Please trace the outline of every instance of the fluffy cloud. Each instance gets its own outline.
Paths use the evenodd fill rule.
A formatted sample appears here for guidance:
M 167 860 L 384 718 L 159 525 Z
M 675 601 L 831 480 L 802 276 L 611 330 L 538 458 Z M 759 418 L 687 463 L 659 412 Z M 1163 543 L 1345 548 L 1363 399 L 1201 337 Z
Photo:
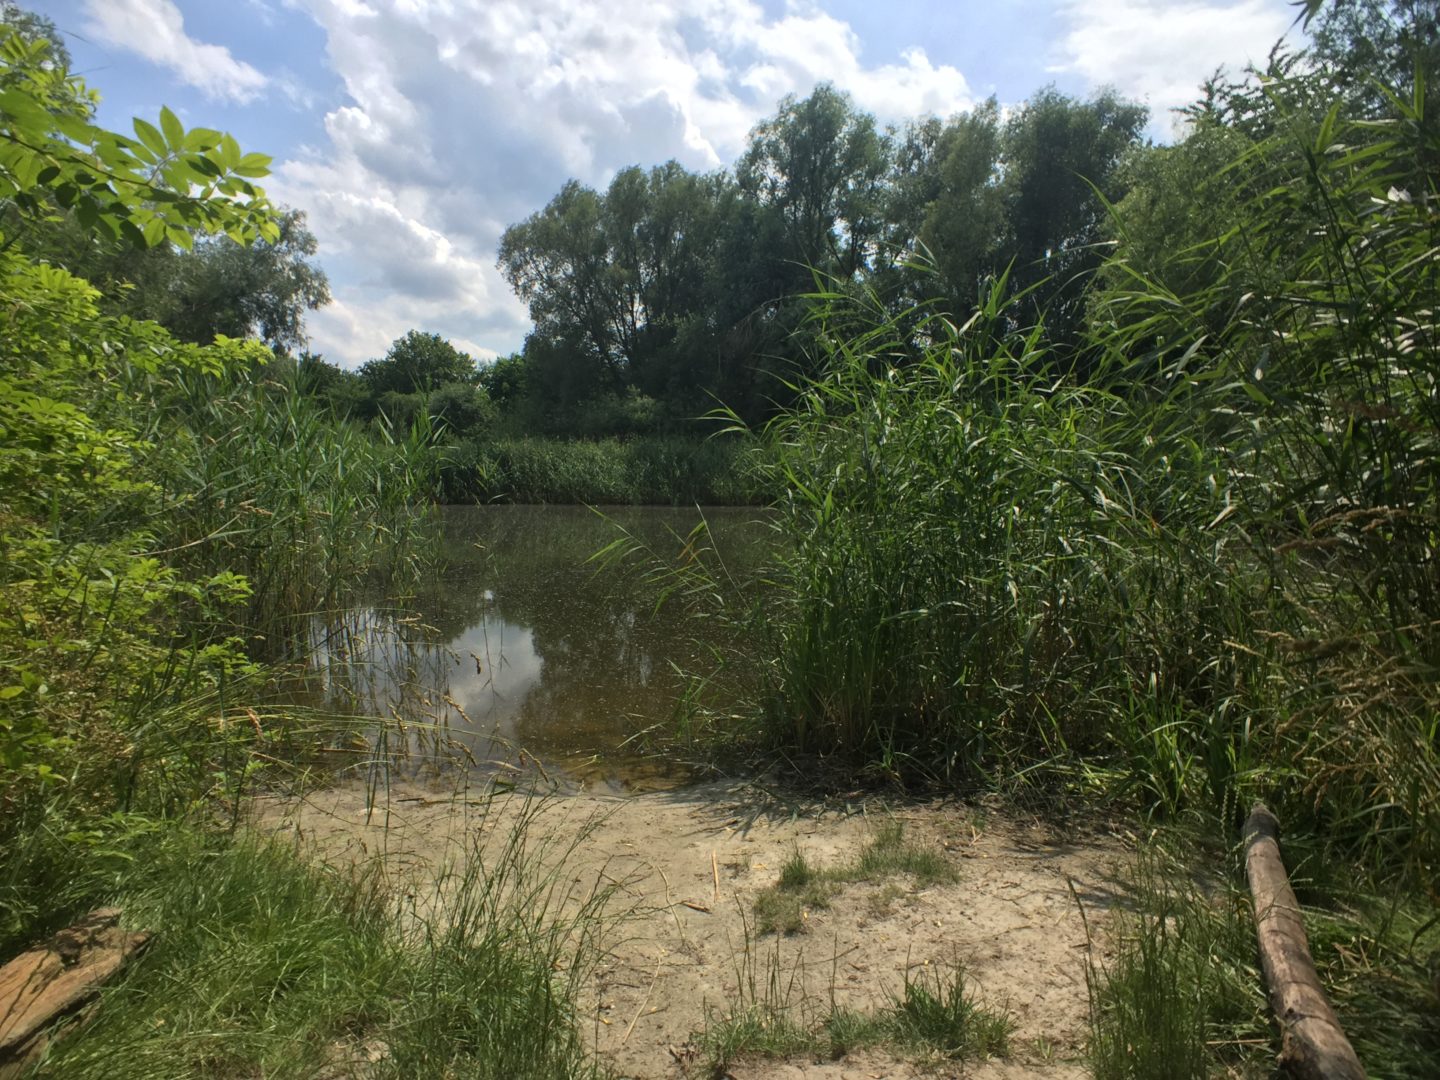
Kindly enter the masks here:
M 180 80 L 198 89 L 209 98 L 247 102 L 258 96 L 266 85 L 265 76 L 251 65 L 235 59 L 226 47 L 194 41 L 185 31 L 183 16 L 172 0 L 85 0 L 86 30 L 100 41 L 132 51 L 156 64 L 170 69 Z
M 441 332 L 482 353 L 514 349 L 527 328 L 526 315 L 493 265 L 502 229 L 541 207 L 568 177 L 603 186 L 620 167 L 676 159 L 689 168 L 710 169 L 730 163 L 743 148 L 748 131 L 787 93 L 805 95 L 820 81 L 831 81 L 885 121 L 928 111 L 946 114 L 971 106 L 973 97 L 962 73 L 913 47 L 896 63 L 867 66 L 852 28 L 812 6 L 796 4 L 773 18 L 751 0 L 634 0 L 619 9 L 588 0 L 288 0 L 315 20 L 326 34 L 328 64 L 342 86 L 344 102 L 325 116 L 325 139 L 278 168 L 271 195 L 307 210 L 335 285 L 336 304 L 309 321 L 316 347 L 349 365 L 365 360 L 412 326 Z
M 1222 4 L 1189 0 L 1067 0 L 1060 9 L 1067 28 L 1057 48 L 1061 58 L 1051 70 L 1078 74 L 1093 85 L 1114 85 L 1122 94 L 1148 101 L 1152 111 L 1152 129 L 1164 136 L 1172 127 L 1169 110 L 1196 100 L 1200 83 L 1222 64 L 1234 72 L 1251 62 L 1262 63 L 1273 45 L 1285 35 L 1294 21 L 1294 8 L 1281 0 L 1234 0 Z

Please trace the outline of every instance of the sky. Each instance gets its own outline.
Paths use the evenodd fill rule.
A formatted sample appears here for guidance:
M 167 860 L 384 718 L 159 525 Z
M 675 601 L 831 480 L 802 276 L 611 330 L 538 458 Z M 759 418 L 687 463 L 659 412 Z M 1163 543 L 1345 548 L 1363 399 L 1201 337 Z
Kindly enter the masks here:
M 530 323 L 494 263 L 503 229 L 543 207 L 569 178 L 600 188 L 622 167 L 676 160 L 695 170 L 731 165 L 753 125 L 773 114 L 780 99 L 829 81 L 884 123 L 963 111 L 993 95 L 1009 107 L 1048 83 L 1080 97 L 1108 85 L 1151 106 L 1150 136 L 1163 142 L 1174 135 L 1172 109 L 1193 99 L 1200 82 L 1218 68 L 1259 63 L 1294 24 L 1291 0 L 701 0 L 185 0 L 20 0 L 55 21 L 72 53 L 74 69 L 102 94 L 101 124 L 128 133 L 134 115 L 152 119 L 167 104 L 189 126 L 217 127 L 275 160 L 265 187 L 273 202 L 304 210 L 332 288 L 333 302 L 306 320 L 312 349 L 351 369 L 384 353 L 391 342 L 412 328 L 441 334 L 481 360 L 518 350 Z

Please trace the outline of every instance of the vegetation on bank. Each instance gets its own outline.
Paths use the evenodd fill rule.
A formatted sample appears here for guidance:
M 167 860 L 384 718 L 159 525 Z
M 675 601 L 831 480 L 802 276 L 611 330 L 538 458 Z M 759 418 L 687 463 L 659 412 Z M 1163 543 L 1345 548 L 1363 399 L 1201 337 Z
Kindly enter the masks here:
M 1440 38 L 1431 24 L 1392 85 L 1355 79 L 1354 56 L 1275 57 L 1265 79 L 1212 84 L 1182 141 L 1134 159 L 1135 186 L 1110 211 L 1111 248 L 1087 296 L 1079 341 L 1052 334 L 1018 281 L 998 274 L 977 309 L 901 304 L 872 285 L 824 280 L 804 335 L 819 373 L 764 430 L 784 547 L 763 604 L 720 612 L 744 621 L 764 658 L 749 709 L 726 707 L 707 735 L 886 782 L 992 787 L 1103 799 L 1179 829 L 1235 839 L 1251 800 L 1265 799 L 1283 819 L 1299 877 L 1330 869 L 1306 894 L 1321 910 L 1320 962 L 1336 980 L 1339 1012 L 1359 1045 L 1379 1046 L 1400 1026 L 1409 1041 L 1375 1056 L 1393 1075 L 1424 1076 L 1439 1052 L 1440 933 L 1432 884 L 1440 855 L 1440 683 L 1437 444 L 1437 136 L 1432 87 Z M 1095 1067 L 1104 1076 L 1196 1075 L 1270 1054 L 1263 1003 L 1197 973 L 1220 956 L 1253 983 L 1253 941 L 1225 930 L 1226 893 L 1192 899 L 1182 934 L 1162 901 L 1147 905 L 1112 967 L 1097 973 Z M 1192 845 L 1189 869 L 1234 870 L 1210 845 Z M 680 569 L 688 594 L 705 600 L 723 590 Z M 1373 979 L 1389 980 L 1398 1010 L 1376 995 Z M 1129 1052 L 1135 1039 L 1157 1047 L 1153 1060 Z M 1368 943 L 1363 961 L 1345 951 L 1359 937 Z
M 121 138 L 92 125 L 93 98 L 43 37 L 26 31 L 4 39 L 0 341 L 0 954 L 9 954 L 90 905 L 117 900 L 162 931 L 163 944 L 111 993 L 103 1021 L 58 1051 L 59 1073 L 300 1070 L 360 1036 L 378 1032 L 397 1075 L 462 1070 L 570 1075 L 583 1065 L 544 905 L 512 910 L 481 881 L 460 884 L 454 917 L 427 924 L 354 881 L 197 827 L 279 762 L 298 721 L 250 708 L 276 661 L 295 656 L 306 619 L 366 575 L 402 582 L 421 556 L 422 504 L 436 495 L 719 502 L 773 497 L 786 541 L 763 609 L 733 611 L 763 644 L 749 711 L 731 706 L 709 733 L 890 781 L 1080 794 L 1225 837 L 1257 796 L 1280 812 L 1316 922 L 1318 956 L 1361 1053 L 1387 1075 L 1423 1076 L 1440 1051 L 1434 875 L 1440 852 L 1437 398 L 1436 25 L 1416 19 L 1408 68 L 1381 62 L 1397 5 L 1337 5 L 1308 67 L 1277 53 L 1264 81 L 1212 82 L 1175 147 L 1139 146 L 1140 114 L 1109 97 L 1081 104 L 1043 93 L 1002 125 L 996 110 L 912 130 L 900 157 L 831 89 L 760 125 L 735 180 L 627 170 L 603 199 L 576 186 L 506 237 L 505 265 L 537 319 L 524 355 L 479 370 L 435 335 L 410 334 L 358 376 L 204 331 L 270 324 L 238 307 L 198 330 L 145 321 L 70 269 L 59 225 L 104 250 L 155 250 L 227 264 L 285 244 L 285 219 L 256 186 L 266 162 L 168 112 Z M 1137 874 L 1137 907 L 1111 965 L 1093 971 L 1096 1075 L 1198 1075 L 1270 1052 L 1231 867 L 1213 844 L 1185 849 L 1185 870 L 1213 870 L 1213 888 L 1189 888 L 1177 866 Z M 731 240 L 757 239 L 765 260 L 699 261 L 683 304 L 622 258 L 614 239 L 692 190 L 714 199 Z M 670 443 L 667 424 L 720 392 L 736 429 L 763 422 L 767 453 L 742 473 L 745 442 Z M 560 288 L 602 308 L 618 286 L 645 326 L 565 326 L 552 304 Z M 790 150 L 833 146 L 856 168 L 818 191 L 777 168 Z M 898 1001 L 897 1014 L 972 1016 L 959 979 Z M 544 276 L 578 237 L 617 273 L 583 281 Z M 616 442 L 535 443 L 497 419 L 512 413 Z M 708 318 L 728 266 L 747 268 L 744 317 Z M 1055 146 L 1076 151 L 1063 183 L 1035 170 Z M 793 296 L 797 261 L 819 269 L 821 287 Z M 320 300 L 314 278 L 280 316 Z M 241 978 L 213 983 L 239 957 Z
M 1423 78 L 1374 104 L 1325 101 L 1327 70 L 1301 71 L 1280 59 L 1269 81 L 1214 88 L 1185 141 L 1153 153 L 1156 173 L 1216 171 L 1213 188 L 1141 187 L 1113 210 L 1113 249 L 1088 300 L 1085 370 L 1020 305 L 1004 274 L 963 321 L 933 304 L 894 311 L 883 295 L 842 282 L 816 294 L 808 334 L 823 372 L 763 432 L 774 453 L 758 465 L 781 494 L 779 589 L 752 613 L 768 643 L 755 738 L 887 777 L 1013 783 L 1063 780 L 1078 789 L 1128 795 L 1148 810 L 1172 818 L 1196 808 L 1230 823 L 1256 795 L 1384 873 L 1420 883 L 1440 856 L 1440 748 L 1434 740 L 1437 588 L 1436 349 L 1435 170 L 1440 138 L 1426 112 Z M 1178 234 L 1154 200 L 1185 210 L 1193 197 L 1210 212 Z M 1152 245 L 1159 229 L 1178 247 Z
M 500 1075 L 552 1080 L 598 1075 L 579 1038 L 574 994 L 597 954 L 593 934 L 602 923 L 603 889 L 575 910 L 562 914 L 564 853 L 586 834 L 558 842 L 532 837 L 533 807 L 504 832 L 460 855 L 464 864 L 420 873 L 403 892 L 369 868 L 340 871 L 320 867 L 291 848 L 259 839 L 218 835 L 171 821 L 154 821 L 101 851 L 89 851 L 43 827 L 13 840 L 28 871 L 69 901 L 118 903 L 130 925 L 155 931 L 153 942 L 128 976 L 107 988 L 93 1020 L 66 1035 L 28 1076 L 102 1078 L 261 1075 L 277 1077 Z M 546 845 L 557 862 L 542 873 L 530 845 Z
M 782 867 L 776 884 L 760 892 L 754 900 L 755 927 L 760 934 L 772 932 L 796 933 L 804 930 L 809 910 L 829 908 L 831 896 L 842 884 L 860 881 L 874 881 L 894 875 L 909 874 L 919 886 L 953 882 L 957 877 L 955 869 L 940 850 L 905 840 L 902 826 L 895 822 L 882 825 L 851 864 L 827 867 L 812 864 L 797 847 Z
M 68 71 L 43 22 L 4 6 L 0 60 L 0 556 L 0 960 L 8 958 L 93 906 L 119 904 L 127 925 L 156 931 L 153 945 L 107 990 L 94 1020 L 49 1048 L 34 1076 L 314 1075 L 327 1069 L 399 1076 L 470 1074 L 570 1078 L 592 1068 L 576 1034 L 571 973 L 583 971 L 596 911 L 561 917 L 556 879 L 527 857 L 525 822 L 464 867 L 414 885 L 437 899 L 422 909 L 365 874 L 330 871 L 233 831 L 243 797 L 262 773 L 292 765 L 304 718 L 257 706 L 279 663 L 299 657 L 313 616 L 369 580 L 401 589 L 422 563 L 437 456 L 426 423 L 397 440 L 336 422 L 258 342 L 222 338 L 200 345 L 115 309 L 99 288 L 52 263 L 40 238 L 65 228 L 103 246 L 196 248 L 278 242 L 285 223 L 255 184 L 267 162 L 209 128 L 186 129 L 169 110 L 123 137 L 93 125 L 94 95 Z
M 439 462 L 439 491 L 446 503 L 492 502 L 675 505 L 752 505 L 767 501 L 751 460 L 760 452 L 753 442 L 736 438 L 702 441 L 692 438 L 651 436 L 638 438 L 569 441 L 535 438 L 462 441 L 446 448 Z
M 837 1060 L 855 1051 L 876 1047 L 890 1048 L 931 1067 L 1006 1055 L 1014 1023 L 1006 1010 L 987 1005 L 976 996 L 959 964 L 941 970 L 938 966 L 906 974 L 900 991 L 886 1007 L 867 1012 L 835 1006 L 810 1021 L 799 1017 L 776 958 L 771 958 L 763 985 L 752 968 L 741 974 L 741 1001 L 729 1015 L 712 1020 L 700 1040 L 707 1076 L 726 1077 L 734 1064 L 755 1058 Z

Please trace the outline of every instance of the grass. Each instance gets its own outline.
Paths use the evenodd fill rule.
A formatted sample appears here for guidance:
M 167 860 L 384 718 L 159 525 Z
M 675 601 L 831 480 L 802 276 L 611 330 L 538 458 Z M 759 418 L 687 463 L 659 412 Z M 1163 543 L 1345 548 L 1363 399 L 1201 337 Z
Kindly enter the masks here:
M 489 502 L 682 505 L 746 505 L 765 501 L 749 460 L 754 448 L 748 440 L 646 436 L 629 439 L 568 440 L 539 438 L 504 438 L 462 441 L 445 452 L 441 467 L 442 498 L 451 503 Z
M 776 884 L 761 891 L 753 903 L 758 933 L 796 933 L 805 929 L 810 911 L 829 907 L 831 898 L 843 883 L 872 882 L 900 874 L 910 875 L 918 886 L 951 883 L 957 879 L 956 870 L 939 850 L 905 840 L 902 824 L 891 820 L 881 825 L 853 863 L 832 867 L 821 867 L 813 864 L 796 848 L 782 866 Z
M 1256 952 L 1254 923 L 1238 857 L 1220 854 L 1175 830 L 1165 830 L 1152 841 L 1126 875 L 1128 906 L 1112 915 L 1111 957 L 1104 965 L 1092 960 L 1088 975 L 1091 1000 L 1090 1069 L 1096 1080 L 1157 1080 L 1218 1075 L 1269 1077 L 1278 1050 L 1278 1033 L 1269 1014 Z M 1440 955 L 1440 929 L 1427 921 L 1427 906 L 1413 897 L 1368 895 L 1344 874 L 1344 861 L 1297 846 L 1286 854 L 1303 905 L 1307 932 L 1321 981 L 1359 1057 L 1371 1075 L 1418 1080 L 1432 1074 L 1440 1049 L 1440 990 L 1431 967 Z
M 1257 1042 L 1269 1048 L 1262 980 L 1254 959 L 1253 926 L 1242 897 L 1220 885 L 1209 895 L 1182 875 L 1185 868 L 1154 852 L 1137 862 L 1131 877 L 1131 894 L 1136 904 L 1134 915 L 1117 914 L 1110 963 L 1102 966 L 1092 959 L 1087 976 L 1091 1000 L 1090 1067 L 1095 1080 L 1145 1080 L 1172 1077 L 1178 1080 L 1204 1080 L 1224 1060 L 1215 1048 L 1241 1050 Z
M 723 1015 L 712 1014 L 697 1041 L 709 1076 L 724 1077 L 734 1062 L 748 1058 L 835 1060 L 867 1047 L 885 1047 L 924 1061 L 961 1061 L 1007 1054 L 1013 1022 L 1006 1011 L 985 1006 L 971 992 L 960 964 L 923 967 L 916 976 L 908 972 L 898 993 L 891 993 L 889 1004 L 869 1012 L 840 1007 L 832 1000 L 827 1009 L 819 1009 L 799 995 L 802 973 L 799 961 L 786 972 L 777 949 L 767 956 L 764 979 L 758 977 L 748 938 L 739 959 L 739 997 Z
M 731 1063 L 744 1057 L 836 1059 L 863 1047 L 884 1046 L 923 1058 L 957 1060 L 1005 1053 L 1013 1023 L 1005 1012 L 982 1006 L 969 990 L 961 965 L 924 967 L 915 975 L 907 973 L 901 988 L 884 1008 L 869 1013 L 839 1007 L 833 999 L 823 1011 L 802 997 L 803 969 L 798 959 L 787 971 L 781 959 L 779 934 L 804 930 L 810 910 L 825 908 L 844 883 L 880 881 L 903 873 L 922 886 L 956 881 L 956 871 L 940 851 L 905 839 L 902 823 L 889 821 L 880 825 L 852 862 L 826 868 L 810 861 L 797 848 L 782 865 L 776 883 L 755 896 L 753 930 L 758 934 L 776 932 L 775 951 L 767 955 L 763 977 L 758 971 L 748 925 L 745 944 L 737 956 L 738 998 L 723 1015 L 712 1014 L 698 1042 L 712 1076 L 723 1076 Z
M 563 1078 L 597 1073 L 576 1032 L 573 991 L 592 958 L 603 893 L 575 909 L 562 910 L 564 843 L 540 857 L 528 810 L 501 840 L 465 853 L 467 862 L 411 886 L 427 903 L 410 901 L 372 870 L 324 868 L 279 845 L 171 825 L 134 841 L 92 900 L 121 905 L 128 925 L 155 930 L 154 944 L 120 981 L 106 989 L 94 1020 L 54 1045 L 34 1076 L 110 1078 L 208 1076 L 309 1077 L 329 1069 L 342 1076 L 365 1055 L 375 1059 L 361 1069 L 366 1076 L 472 1075 Z

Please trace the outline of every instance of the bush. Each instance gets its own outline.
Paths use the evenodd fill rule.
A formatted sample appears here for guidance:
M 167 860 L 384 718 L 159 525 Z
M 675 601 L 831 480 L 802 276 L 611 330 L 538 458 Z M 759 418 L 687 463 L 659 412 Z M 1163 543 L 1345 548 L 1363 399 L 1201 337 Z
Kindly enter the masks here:
M 447 450 L 441 470 L 442 499 L 452 503 L 497 501 L 605 504 L 689 504 L 730 505 L 756 503 L 762 498 L 751 467 L 754 447 L 740 440 L 700 440 L 654 437 L 627 440 L 569 441 L 541 439 L 462 440 Z

